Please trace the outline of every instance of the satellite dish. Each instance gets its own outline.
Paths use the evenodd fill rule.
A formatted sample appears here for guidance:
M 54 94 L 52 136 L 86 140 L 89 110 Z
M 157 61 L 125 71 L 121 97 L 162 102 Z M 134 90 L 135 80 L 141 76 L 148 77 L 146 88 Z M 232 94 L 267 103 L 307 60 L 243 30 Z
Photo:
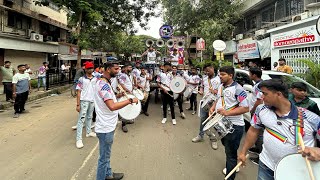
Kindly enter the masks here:
M 226 43 L 224 41 L 220 40 L 215 40 L 213 43 L 213 48 L 218 51 L 224 51 L 226 48 Z
M 316 28 L 319 35 L 320 35 L 320 15 L 319 17 L 316 24 Z

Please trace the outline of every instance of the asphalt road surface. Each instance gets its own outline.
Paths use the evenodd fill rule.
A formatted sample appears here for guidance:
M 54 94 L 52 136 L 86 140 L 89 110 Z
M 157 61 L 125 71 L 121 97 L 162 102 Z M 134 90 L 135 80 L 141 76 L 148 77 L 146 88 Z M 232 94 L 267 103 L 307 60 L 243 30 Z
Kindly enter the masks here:
M 84 148 L 78 150 L 75 146 L 75 132 L 70 128 L 77 122 L 77 113 L 75 109 L 75 99 L 70 97 L 68 92 L 57 96 L 49 97 L 27 104 L 26 108 L 29 112 L 23 114 L 17 119 L 12 119 L 13 111 L 10 109 L 0 113 L 0 174 L 2 180 L 75 180 L 95 180 L 98 155 L 98 138 L 83 138 Z M 204 142 L 195 144 L 190 141 L 198 133 L 199 123 L 199 118 L 188 111 L 186 119 L 181 119 L 176 112 L 177 125 L 172 125 L 170 117 L 165 125 L 161 124 L 162 118 L 160 104 L 151 103 L 149 110 L 150 116 L 139 115 L 134 124 L 128 125 L 129 133 L 123 133 L 119 125 L 116 131 L 112 152 L 111 164 L 114 172 L 125 172 L 125 180 L 213 180 L 225 178 L 221 171 L 225 166 L 225 156 L 223 146 L 219 142 L 219 149 L 215 151 L 210 148 L 208 138 Z M 236 179 L 243 180 L 254 180 L 257 176 L 257 166 L 248 161 L 246 167 L 239 172 Z M 189 104 L 184 104 L 185 109 Z

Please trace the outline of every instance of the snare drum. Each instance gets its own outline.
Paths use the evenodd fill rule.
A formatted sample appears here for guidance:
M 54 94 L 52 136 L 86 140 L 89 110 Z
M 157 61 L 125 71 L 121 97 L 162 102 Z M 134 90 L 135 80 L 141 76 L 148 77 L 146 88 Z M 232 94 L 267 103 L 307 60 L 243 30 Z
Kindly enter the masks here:
M 187 99 L 191 97 L 193 89 L 191 86 L 188 86 L 183 93 L 184 97 L 187 98 Z
M 141 104 L 139 100 L 138 103 L 136 103 L 130 104 L 124 107 L 119 110 L 119 115 L 124 119 L 128 120 L 132 120 L 138 117 L 141 111 Z M 124 96 L 120 98 L 119 97 L 118 102 L 119 102 L 127 100 L 127 97 L 125 96 Z M 128 94 L 128 98 L 135 98 L 135 96 L 131 94 Z
M 143 100 L 141 100 L 141 103 L 144 103 L 142 104 L 146 103 L 147 100 L 149 96 L 149 92 L 147 91 L 145 91 L 143 92 L 144 96 Z
M 144 92 L 143 94 L 142 90 L 138 89 L 134 89 L 132 92 L 135 97 L 140 100 L 140 101 L 144 99 Z
M 301 154 L 290 154 L 281 159 L 277 165 L 275 171 L 274 175 L 276 180 L 297 180 L 310 179 L 310 174 L 309 176 L 308 170 L 305 159 L 303 158 Z M 320 180 L 320 161 L 316 162 L 310 161 L 311 167 L 312 170 L 316 180 Z
M 176 93 L 180 93 L 184 91 L 186 86 L 186 82 L 184 78 L 177 76 L 173 78 L 170 84 L 170 88 L 172 92 Z
M 232 133 L 233 133 L 234 130 L 232 122 L 226 118 L 222 115 L 217 113 L 215 113 L 211 118 L 205 125 L 203 129 L 207 134 L 213 134 L 217 140 L 219 140 L 226 136 L 227 134 Z

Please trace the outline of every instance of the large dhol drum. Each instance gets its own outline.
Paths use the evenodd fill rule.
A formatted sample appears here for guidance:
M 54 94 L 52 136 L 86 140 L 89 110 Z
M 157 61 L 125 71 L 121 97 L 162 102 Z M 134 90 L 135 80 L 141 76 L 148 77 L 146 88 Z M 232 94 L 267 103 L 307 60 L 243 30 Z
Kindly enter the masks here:
M 138 89 L 134 89 L 132 92 L 135 97 L 140 100 L 140 101 L 144 99 L 144 94 L 142 90 Z
M 306 180 L 311 179 L 308 170 L 305 159 L 303 158 L 301 154 L 290 154 L 281 159 L 279 163 L 277 164 L 276 169 L 274 175 L 276 180 Z M 320 180 L 320 161 L 316 162 L 310 161 L 311 167 L 312 170 L 315 177 L 315 180 Z
M 141 103 L 139 100 L 138 103 L 136 103 L 130 104 L 124 107 L 119 110 L 119 115 L 124 119 L 128 120 L 132 120 L 138 117 L 141 111 Z M 128 98 L 126 96 L 124 96 L 118 99 L 118 102 L 120 102 L 128 99 L 129 98 L 135 98 L 135 96 L 130 94 L 128 94 Z
M 184 97 L 187 98 L 187 99 L 191 97 L 193 89 L 191 86 L 188 86 L 183 93 Z
M 172 92 L 176 93 L 180 93 L 184 91 L 186 86 L 186 82 L 184 78 L 177 76 L 178 77 L 174 77 L 171 82 L 170 84 L 170 88 Z
M 203 131 L 204 131 L 208 134 L 213 134 L 217 140 L 219 140 L 226 136 L 227 134 L 232 133 L 233 133 L 234 130 L 232 122 L 224 117 L 224 116 L 217 113 L 214 113 L 213 115 L 209 117 L 206 121 L 208 122 L 204 126 Z M 207 120 L 209 119 L 209 121 L 208 121 Z

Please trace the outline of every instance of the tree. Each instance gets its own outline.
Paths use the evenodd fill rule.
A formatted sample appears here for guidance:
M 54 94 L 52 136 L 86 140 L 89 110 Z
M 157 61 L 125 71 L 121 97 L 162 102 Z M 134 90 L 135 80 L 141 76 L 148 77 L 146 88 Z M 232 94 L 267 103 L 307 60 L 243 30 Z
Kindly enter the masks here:
M 129 30 L 134 33 L 133 24 L 134 21 L 138 22 L 143 28 L 150 17 L 155 15 L 153 8 L 155 8 L 157 4 L 157 0 L 141 0 L 137 1 L 123 0 L 73 0 L 36 0 L 36 4 L 41 5 L 48 6 L 50 2 L 55 4 L 62 8 L 66 8 L 68 12 L 69 18 L 69 26 L 74 27 L 78 27 L 76 31 L 73 35 L 77 40 L 77 45 L 79 46 L 78 55 L 77 68 L 80 68 L 81 58 L 81 49 L 87 48 L 91 46 L 90 42 L 90 37 L 95 30 L 101 27 L 103 28 L 117 31 L 122 30 Z
M 300 62 L 307 66 L 308 67 L 308 71 L 307 72 L 302 74 L 297 74 L 300 76 L 304 78 L 305 78 L 305 80 L 317 88 L 320 89 L 320 64 L 314 63 L 316 62 L 310 59 L 302 59 L 297 61 Z

